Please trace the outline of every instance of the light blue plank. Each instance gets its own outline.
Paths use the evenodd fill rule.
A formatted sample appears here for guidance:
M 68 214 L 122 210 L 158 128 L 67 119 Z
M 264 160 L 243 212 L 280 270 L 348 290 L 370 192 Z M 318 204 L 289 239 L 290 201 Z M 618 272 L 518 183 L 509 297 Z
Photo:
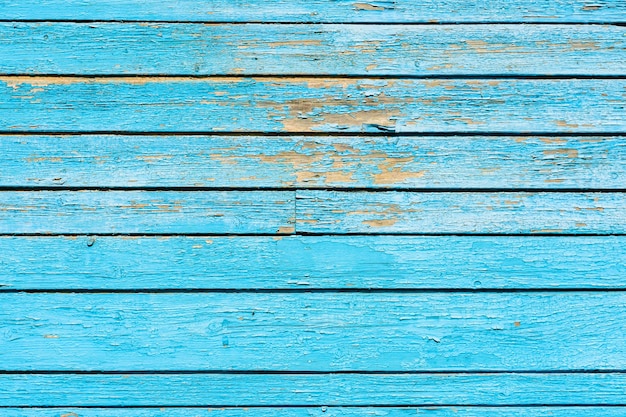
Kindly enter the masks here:
M 507 293 L 168 293 L 96 294 L 0 293 L 0 322 L 4 323 L 0 347 L 0 370 L 239 370 L 306 371 L 437 371 L 499 370 L 514 371 L 626 369 L 626 292 Z
M 606 417 L 622 417 L 626 412 L 626 407 L 603 407 L 496 407 L 492 408 L 484 407 L 405 407 L 401 408 L 379 407 L 332 407 L 286 408 L 273 407 L 269 408 L 151 408 L 138 409 L 84 408 L 65 407 L 52 409 L 36 408 L 11 408 L 2 410 L 2 416 L 7 417 L 154 417 L 237 417 L 243 416 L 250 417 L 308 417 L 361 416 L 384 417 L 428 416 L 437 417 L 578 417 L 583 416 Z
M 172 136 L 145 136 L 79 135 L 75 136 L 0 136 L 0 186 L 147 187 L 272 187 L 465 188 L 623 188 L 626 183 L 626 137 L 479 137 L 462 136 L 444 137 L 352 137 Z
M 477 193 L 353 192 L 299 190 L 296 195 L 297 219 L 296 231 L 303 233 L 454 233 L 462 234 L 473 233 L 530 233 L 553 234 L 626 233 L 626 193 L 563 193 L 529 192 Z
M 7 406 L 32 405 L 108 406 L 119 405 L 203 406 L 220 405 L 302 405 L 321 406 L 344 405 L 429 405 L 452 404 L 456 405 L 485 404 L 501 405 L 516 404 L 575 404 L 579 405 L 600 404 L 623 404 L 623 394 L 626 387 L 626 374 L 510 374 L 412 375 L 408 374 L 384 375 L 129 375 L 0 375 L 0 404 Z
M 496 74 L 555 75 L 559 74 L 626 75 L 626 41 L 624 28 L 610 25 L 465 25 L 461 26 L 349 25 L 229 25 L 98 23 L 82 24 L 60 23 L 2 23 L 0 27 L 0 73 L 61 74 L 284 74 L 369 75 Z
M 264 78 L 215 78 L 207 79 L 146 77 L 114 78 L 4 77 L 0 77 L 0 130 L 41 131 L 239 131 L 294 132 L 322 131 L 369 132 L 426 132 L 430 131 L 507 132 L 531 131 L 540 132 L 626 132 L 624 112 L 626 80 L 457 80 L 312 79 Z
M 433 289 L 450 288 L 484 289 L 489 288 L 591 288 L 626 289 L 626 237 L 504 237 L 474 236 L 454 237 L 364 236 L 255 237 L 213 237 L 209 238 L 177 237 L 164 238 L 86 237 L 0 237 L 0 289 L 139 289 L 146 288 L 179 289 L 183 288 L 234 289 L 376 288 L 380 289 L 413 288 Z
M 76 192 L 12 191 L 0 193 L 0 233 L 10 234 L 17 233 L 59 233 L 78 234 L 101 233 L 262 233 L 293 233 L 294 192 L 202 192 L 198 193 L 178 191 L 151 192 L 147 191 L 80 191 Z
M 626 20 L 626 6 L 619 0 L 587 1 L 557 0 L 536 0 L 531 2 L 520 0 L 457 0 L 453 2 L 443 2 L 435 0 L 356 1 L 352 0 L 276 0 L 269 2 L 262 2 L 246 0 L 215 0 L 208 2 L 197 0 L 179 0 L 174 3 L 167 3 L 157 0 L 1 0 L 0 4 L 0 19 L 98 19 L 141 20 L 246 21 L 282 22 L 287 21 L 319 22 L 350 21 L 386 22 L 421 22 L 444 21 L 462 22 L 473 21 L 546 21 L 550 22 L 573 21 L 598 22 Z

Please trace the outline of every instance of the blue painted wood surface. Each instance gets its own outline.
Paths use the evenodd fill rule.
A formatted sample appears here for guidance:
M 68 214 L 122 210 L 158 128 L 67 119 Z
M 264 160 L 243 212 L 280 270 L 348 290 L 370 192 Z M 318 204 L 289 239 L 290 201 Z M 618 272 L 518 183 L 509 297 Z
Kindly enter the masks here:
M 626 377 L 625 373 L 587 373 L 583 374 L 543 373 L 520 374 L 516 373 L 428 374 L 250 374 L 244 376 L 229 374 L 155 374 L 82 375 L 70 374 L 50 375 L 34 374 L 0 375 L 0 385 L 5 389 L 0 394 L 1 403 L 12 406 L 56 404 L 63 405 L 71 404 L 89 406 L 177 406 L 181 404 L 200 406 L 209 408 L 208 404 L 218 404 L 222 406 L 272 405 L 299 406 L 367 406 L 372 404 L 413 406 L 440 405 L 471 405 L 486 402 L 491 405 L 554 405 L 572 404 L 583 405 L 602 404 L 623 406 L 623 389 Z
M 170 5 L 157 0 L 1 0 L 0 5 L 0 19 L 34 19 L 141 20 L 173 21 L 184 20 L 211 22 L 228 21 L 248 22 L 252 21 L 269 22 L 297 21 L 302 22 L 347 22 L 362 21 L 379 23 L 394 22 L 418 22 L 423 23 L 484 21 L 489 22 L 623 22 L 626 18 L 626 5 L 620 0 L 585 1 L 577 0 L 457 0 L 453 1 L 427 0 L 378 0 L 374 1 L 344 0 L 277 0 L 269 2 L 262 2 L 247 0 L 215 0 L 208 2 L 200 0 L 180 0 Z
M 153 0 L 0 0 L 0 415 L 15 416 L 315 416 L 617 416 L 626 413 L 625 187 L 626 87 L 626 6 L 620 1 L 537 0 L 483 1 L 230 0 L 161 2 Z
M 76 289 L 81 290 L 188 289 L 235 290 L 258 289 L 262 290 L 283 289 L 301 290 L 314 289 L 377 289 L 472 290 L 495 289 L 626 289 L 626 237 L 547 236 L 543 237 L 513 236 L 305 236 L 263 237 L 241 236 L 235 237 L 129 237 L 81 236 L 61 237 L 0 237 L 0 290 Z
M 623 27 L 610 25 L 467 25 L 423 26 L 401 25 L 224 25 L 95 23 L 83 24 L 61 23 L 0 24 L 0 71 L 33 74 L 222 74 L 292 74 L 409 75 L 452 75 L 457 74 L 492 75 L 626 75 L 626 31 Z
M 10 417 L 153 417 L 239 417 L 243 416 L 252 417 L 309 417 L 364 416 L 401 417 L 411 416 L 450 417 L 572 417 L 587 416 L 591 415 L 599 417 L 622 417 L 626 411 L 626 407 L 604 407 L 600 406 L 574 407 L 457 407 L 350 407 L 322 407 L 287 408 L 281 407 L 261 408 L 180 408 L 96 408 L 60 407 L 51 409 L 41 408 L 9 408 L 2 410 L 3 416 Z
M 232 132 L 371 132 L 378 133 L 401 132 L 537 132 L 560 133 L 587 132 L 622 132 L 626 130 L 626 119 L 624 110 L 626 79 L 550 79 L 528 80 L 451 79 L 447 80 L 316 78 L 312 79 L 260 77 L 254 78 L 225 77 L 207 78 L 133 77 L 107 78 L 0 76 L 0 131 L 93 131 Z
M 0 153 L 4 156 L 0 168 L 0 187 L 221 187 L 352 188 L 359 187 L 371 189 L 397 188 L 452 189 L 483 188 L 515 189 L 520 188 L 561 189 L 582 188 L 622 189 L 626 183 L 626 136 L 563 137 L 485 136 L 414 137 L 390 136 L 385 137 L 287 136 L 274 137 L 254 136 L 134 136 L 114 135 L 16 136 L 0 136 Z
M 626 365 L 625 293 L 568 292 L 557 296 L 553 293 L 390 293 L 338 292 L 261 294 L 250 293 L 94 294 L 0 294 L 0 319 L 5 324 L 0 342 L 0 368 L 11 371 L 54 370 L 77 371 L 181 371 L 307 371 L 326 372 L 349 371 L 425 372 L 438 371 L 567 371 L 624 369 Z

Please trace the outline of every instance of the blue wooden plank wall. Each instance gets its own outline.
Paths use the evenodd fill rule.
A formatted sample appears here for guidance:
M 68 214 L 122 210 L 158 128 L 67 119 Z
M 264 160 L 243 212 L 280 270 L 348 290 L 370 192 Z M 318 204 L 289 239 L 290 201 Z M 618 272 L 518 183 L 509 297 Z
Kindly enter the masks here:
M 619 0 L 278 0 L 265 2 L 248 0 L 0 0 L 0 416 L 242 417 L 367 416 L 563 417 L 626 416 L 626 2 Z

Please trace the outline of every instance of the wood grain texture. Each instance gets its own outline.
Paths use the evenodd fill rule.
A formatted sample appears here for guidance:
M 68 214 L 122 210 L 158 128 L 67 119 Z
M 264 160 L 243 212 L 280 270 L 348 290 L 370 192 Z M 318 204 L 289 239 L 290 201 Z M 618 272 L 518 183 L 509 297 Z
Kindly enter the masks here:
M 626 75 L 626 32 L 623 27 L 608 25 L 467 25 L 460 26 L 360 25 L 227 25 L 100 23 L 79 24 L 65 23 L 1 23 L 0 28 L 0 72 L 40 74 L 145 74 L 208 75 L 248 74 L 403 75 L 408 76 L 453 74 L 494 75 L 572 75 Z
M 16 77 L 0 76 L 0 130 L 20 131 L 245 131 L 280 132 L 338 131 L 351 132 L 454 132 L 458 131 L 477 132 L 620 132 L 626 130 L 624 111 L 626 100 L 626 79 L 559 80 L 387 80 L 383 79 L 215 78 L 210 79 L 142 77 L 118 78 Z
M 96 187 L 287 187 L 440 188 L 586 188 L 622 189 L 626 183 L 626 138 L 617 136 L 597 137 L 484 137 L 477 136 L 429 137 L 351 137 L 175 136 L 145 136 L 80 135 L 76 136 L 0 136 L 0 186 L 11 187 L 45 186 Z
M 75 370 L 120 371 L 141 370 L 376 371 L 520 371 L 626 369 L 626 332 L 623 323 L 626 318 L 626 294 L 622 292 L 572 292 L 568 293 L 251 293 L 222 293 L 42 294 L 0 293 L 0 321 L 4 323 L 0 347 L 0 370 Z M 268 397 L 258 399 L 266 404 L 284 404 Z M 239 375 L 240 381 L 248 381 L 249 375 Z M 243 404 L 258 404 L 233 397 Z M 371 388 L 352 385 L 353 390 Z
M 297 215 L 296 228 L 299 233 L 392 233 L 527 233 L 556 234 L 624 233 L 626 222 L 626 193 L 556 193 L 532 192 L 477 193 L 349 192 L 306 190 L 298 190 L 296 196 Z
M 72 406 L 155 405 L 167 406 L 190 405 L 212 406 L 219 405 L 301 405 L 322 406 L 345 405 L 438 405 L 445 404 L 464 405 L 477 404 L 510 405 L 544 404 L 548 405 L 571 404 L 584 405 L 598 403 L 623 405 L 623 394 L 626 383 L 626 375 L 620 374 L 542 374 L 416 375 L 406 374 L 384 375 L 247 375 L 243 377 L 239 375 L 0 375 L 0 402 L 6 406 L 59 404 Z
M 327 288 L 356 289 L 487 289 L 585 288 L 592 289 L 626 289 L 626 242 L 624 237 L 525 237 L 456 236 L 433 237 L 391 236 L 294 236 L 277 239 L 273 237 L 178 237 L 160 238 L 90 237 L 0 237 L 0 290 L 43 289 L 180 289 L 193 288 L 216 289 L 322 289 Z
M 0 233 L 12 234 L 17 233 L 79 233 L 239 233 L 293 233 L 294 192 L 202 192 L 198 193 L 169 191 L 162 192 L 134 191 L 26 192 L 12 191 L 0 193 Z
M 37 408 L 7 408 L 1 410 L 4 417 L 160 417 L 306 417 L 363 416 L 398 417 L 416 416 L 441 417 L 579 417 L 584 415 L 598 417 L 622 417 L 626 411 L 626 407 L 501 407 L 494 408 L 484 407 L 374 407 L 324 407 L 286 408 L 275 407 L 267 408 L 146 408 L 140 409 L 108 408 L 89 408 L 63 407 L 51 409 Z
M 172 5 L 156 0 L 3 0 L 0 3 L 0 18 L 12 20 L 19 19 L 62 19 L 164 20 L 168 21 L 177 20 L 204 21 L 210 22 L 231 21 L 245 22 L 250 21 L 277 22 L 293 21 L 304 22 L 353 22 L 363 21 L 380 23 L 391 22 L 435 22 L 439 21 L 460 22 L 485 21 L 498 22 L 529 22 L 536 21 L 559 22 L 577 21 L 586 22 L 617 22 L 626 20 L 626 6 L 619 0 L 587 1 L 557 0 L 535 0 L 531 2 L 520 0 L 459 0 L 453 1 L 421 0 L 370 1 L 338 0 L 278 0 L 270 2 L 254 2 L 247 0 L 216 0 L 209 2 L 198 0 L 180 0 Z

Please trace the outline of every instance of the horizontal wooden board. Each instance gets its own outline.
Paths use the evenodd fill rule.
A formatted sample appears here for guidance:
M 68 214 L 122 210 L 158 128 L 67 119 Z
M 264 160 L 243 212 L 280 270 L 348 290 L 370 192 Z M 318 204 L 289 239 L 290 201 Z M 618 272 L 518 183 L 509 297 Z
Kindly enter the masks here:
M 543 75 L 575 74 L 594 75 L 626 75 L 626 40 L 624 27 L 609 25 L 446 25 L 442 26 L 378 25 L 231 25 L 104 23 L 75 24 L 69 23 L 1 23 L 0 28 L 0 72 L 43 74 L 144 74 L 211 75 L 246 74 L 405 75 L 412 76 L 440 74 Z
M 7 406 L 29 405 L 34 406 L 54 404 L 76 406 L 103 406 L 124 405 L 128 406 L 231 405 L 302 405 L 321 406 L 344 405 L 439 405 L 444 404 L 465 405 L 478 404 L 482 405 L 571 404 L 581 405 L 598 404 L 624 404 L 623 392 L 626 386 L 626 373 L 613 374 L 528 374 L 412 375 L 408 374 L 390 375 L 0 375 L 0 404 Z
M 624 109 L 626 101 L 626 79 L 477 80 L 457 79 L 444 80 L 313 78 L 172 78 L 152 77 L 108 78 L 30 77 L 0 76 L 0 131 L 246 131 L 275 132 L 343 131 L 348 132 L 457 132 L 518 132 L 523 131 L 546 132 L 626 132 Z
M 626 331 L 623 324 L 626 319 L 626 293 L 620 292 L 542 293 L 171 293 L 93 294 L 47 293 L 0 293 L 2 336 L 0 340 L 0 370 L 175 370 L 370 371 L 479 371 L 495 370 L 516 371 L 626 369 Z
M 406 289 L 512 289 L 555 288 L 626 289 L 626 238 L 619 236 L 587 237 L 528 237 L 452 236 L 430 237 L 396 236 L 294 236 L 277 239 L 273 237 L 172 237 L 164 238 L 92 237 L 0 237 L 0 290 L 45 289 L 264 289 Z
M 605 407 L 601 406 L 585 407 L 471 407 L 352 407 L 325 407 L 285 408 L 276 407 L 250 408 L 153 408 L 88 408 L 66 407 L 49 409 L 45 408 L 8 408 L 2 409 L 2 416 L 7 417 L 154 417 L 289 417 L 314 417 L 357 416 L 403 417 L 411 416 L 458 417 L 579 417 L 584 415 L 598 417 L 622 417 L 626 412 L 626 407 Z
M 482 137 L 478 136 L 426 137 L 347 137 L 177 136 L 145 136 L 79 135 L 75 136 L 0 136 L 0 186 L 13 187 L 43 186 L 104 187 L 296 187 L 432 188 L 623 188 L 626 183 L 626 137 Z
M 626 233 L 626 193 L 561 193 L 529 192 L 477 193 L 349 192 L 306 190 L 299 190 L 296 195 L 297 217 L 296 229 L 300 233 L 477 233 L 530 233 L 553 234 Z
M 155 192 L 145 191 L 80 191 L 76 192 L 20 191 L 0 192 L 0 233 L 8 234 L 19 233 L 77 233 L 82 234 L 99 233 L 293 233 L 294 192 L 194 192 L 172 191 Z
M 197 0 L 179 0 L 174 4 L 166 4 L 157 0 L 26 0 L 16 1 L 2 0 L 0 4 L 0 19 L 83 19 L 144 20 L 236 21 L 240 22 L 253 21 L 276 22 L 294 21 L 305 22 L 346 22 L 361 21 L 381 23 L 386 22 L 429 22 L 446 21 L 455 22 L 488 21 L 546 21 L 551 22 L 574 21 L 593 22 L 626 21 L 626 6 L 619 0 L 587 1 L 557 0 L 536 0 L 532 2 L 520 0 L 459 0 L 444 3 L 434 0 L 357 1 L 353 0 L 277 0 L 269 2 L 252 2 L 248 0 L 215 0 L 208 2 Z

